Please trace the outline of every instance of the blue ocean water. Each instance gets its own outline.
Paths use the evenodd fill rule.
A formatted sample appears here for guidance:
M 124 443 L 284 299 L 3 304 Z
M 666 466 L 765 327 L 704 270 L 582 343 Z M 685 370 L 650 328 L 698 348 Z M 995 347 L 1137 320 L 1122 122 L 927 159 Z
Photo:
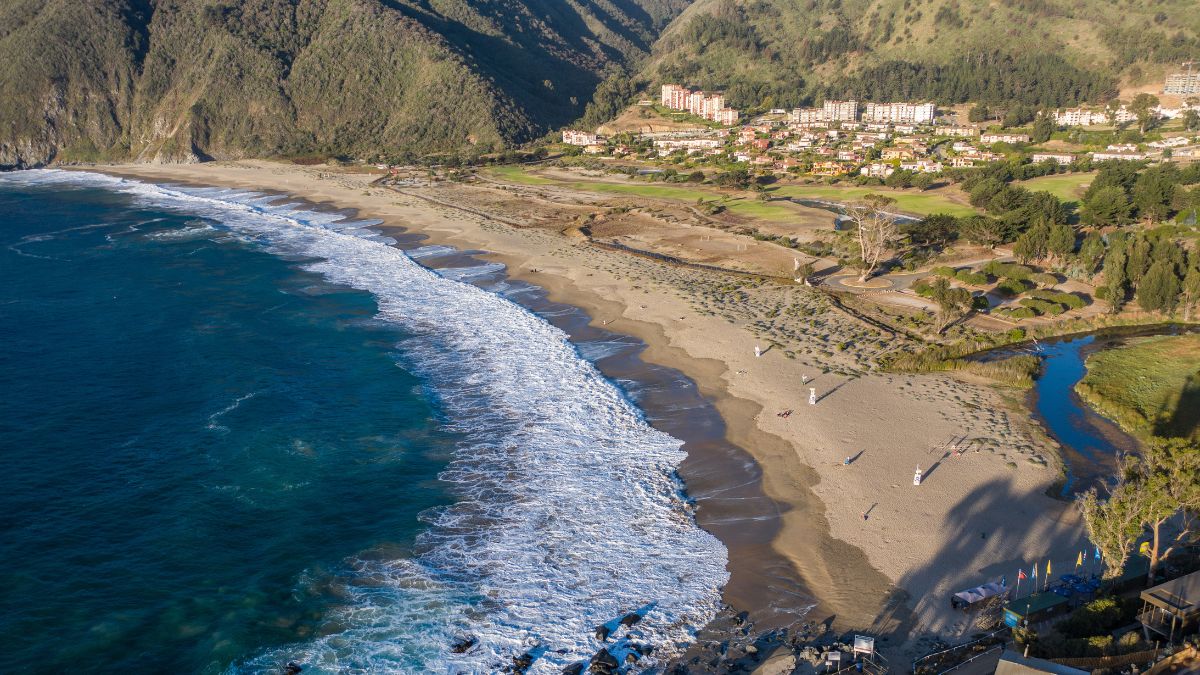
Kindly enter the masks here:
M 632 637 L 667 655 L 714 615 L 725 574 L 725 549 L 690 518 L 673 471 L 683 457 L 678 441 L 649 427 L 641 415 L 554 327 L 501 297 L 447 277 L 470 277 L 472 269 L 430 273 L 365 224 L 257 194 L 197 188 L 166 188 L 99 176 L 45 171 L 0 176 L 0 388 L 0 561 L 0 627 L 6 671 L 271 672 L 292 659 L 310 671 L 489 672 L 526 650 L 539 655 L 534 672 L 554 672 L 596 650 L 592 627 L 636 608 L 647 616 Z M 464 655 L 446 647 L 467 635 L 480 643 Z

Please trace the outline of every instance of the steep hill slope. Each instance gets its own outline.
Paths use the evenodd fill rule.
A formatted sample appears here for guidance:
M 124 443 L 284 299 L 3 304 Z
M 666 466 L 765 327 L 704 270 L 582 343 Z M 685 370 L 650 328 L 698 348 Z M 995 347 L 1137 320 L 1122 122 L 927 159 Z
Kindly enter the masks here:
M 529 138 L 578 116 L 606 69 L 647 53 L 660 30 L 687 4 L 687 0 L 173 0 L 9 0 L 0 6 L 0 167 L 37 165 L 50 161 L 133 158 L 167 161 L 204 157 L 330 153 L 369 157 L 473 147 L 484 150 Z
M 652 82 L 675 81 L 708 88 L 727 88 L 733 106 L 793 106 L 831 96 L 855 96 L 876 99 L 919 97 L 952 104 L 969 100 L 1018 101 L 1033 105 L 1058 105 L 1111 97 L 1122 78 L 1136 80 L 1161 73 L 1165 65 L 1200 57 L 1200 19 L 1191 0 L 796 0 L 698 0 L 675 21 L 658 44 L 643 73 Z

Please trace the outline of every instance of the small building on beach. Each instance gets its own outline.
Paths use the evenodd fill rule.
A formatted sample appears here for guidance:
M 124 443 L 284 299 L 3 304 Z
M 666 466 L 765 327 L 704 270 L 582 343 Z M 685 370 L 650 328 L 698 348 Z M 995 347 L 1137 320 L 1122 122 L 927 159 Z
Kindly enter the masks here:
M 1062 595 L 1049 591 L 1045 591 L 1009 601 L 1004 608 L 1004 623 L 1011 627 L 1016 627 L 1035 624 L 1069 610 L 1071 606 L 1069 599 Z
M 1138 618 L 1148 641 L 1152 632 L 1172 641 L 1188 627 L 1196 624 L 1200 619 L 1200 570 L 1142 591 L 1140 597 L 1144 604 Z

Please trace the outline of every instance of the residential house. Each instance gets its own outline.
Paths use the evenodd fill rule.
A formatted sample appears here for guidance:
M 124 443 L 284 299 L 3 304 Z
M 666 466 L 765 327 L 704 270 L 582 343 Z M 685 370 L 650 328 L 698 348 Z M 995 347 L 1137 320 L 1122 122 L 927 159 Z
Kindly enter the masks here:
M 595 144 L 601 139 L 598 135 L 590 132 L 573 130 L 564 130 L 562 133 L 562 141 L 566 144 L 578 146 L 586 146 Z
M 996 143 L 1021 144 L 1028 143 L 1030 139 L 1029 135 L 1025 134 L 1005 133 L 988 133 L 981 135 L 980 139 L 981 143 L 989 145 Z
M 1031 157 L 1031 162 L 1038 163 L 1048 161 L 1052 161 L 1060 165 L 1070 165 L 1075 159 L 1074 155 L 1067 153 L 1034 153 Z

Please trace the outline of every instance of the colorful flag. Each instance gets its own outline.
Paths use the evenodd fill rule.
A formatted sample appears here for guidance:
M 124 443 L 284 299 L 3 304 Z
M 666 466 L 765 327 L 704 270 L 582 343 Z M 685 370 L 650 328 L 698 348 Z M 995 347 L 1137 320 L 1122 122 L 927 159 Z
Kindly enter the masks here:
M 1036 564 L 1035 564 L 1031 567 L 1032 573 L 1032 577 L 1037 580 L 1038 574 L 1038 568 Z
M 1023 580 L 1028 578 L 1026 574 L 1024 573 L 1023 569 L 1020 569 L 1018 574 L 1018 578 L 1019 580 Z M 1036 576 L 1036 572 L 1035 570 L 1035 574 Z
M 1100 561 L 1101 559 L 1101 554 L 1100 549 L 1096 546 L 1094 553 L 1094 557 L 1096 561 Z
M 1051 562 L 1049 559 L 1047 562 L 1046 578 L 1049 580 L 1051 576 Z
M 1076 567 L 1078 567 L 1082 566 L 1083 562 L 1083 552 L 1081 551 L 1078 556 L 1077 558 Z

